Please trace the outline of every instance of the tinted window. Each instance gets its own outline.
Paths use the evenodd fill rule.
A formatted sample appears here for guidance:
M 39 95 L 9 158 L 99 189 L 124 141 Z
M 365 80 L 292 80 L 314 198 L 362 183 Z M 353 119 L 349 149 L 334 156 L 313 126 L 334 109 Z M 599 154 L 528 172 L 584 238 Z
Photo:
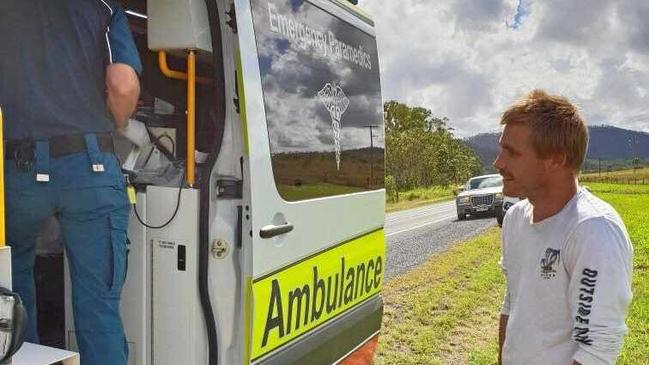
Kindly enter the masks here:
M 306 1 L 253 0 L 252 5 L 262 84 L 275 182 L 281 196 L 290 201 L 383 188 L 384 176 L 384 143 L 383 116 L 376 42 L 373 37 Z

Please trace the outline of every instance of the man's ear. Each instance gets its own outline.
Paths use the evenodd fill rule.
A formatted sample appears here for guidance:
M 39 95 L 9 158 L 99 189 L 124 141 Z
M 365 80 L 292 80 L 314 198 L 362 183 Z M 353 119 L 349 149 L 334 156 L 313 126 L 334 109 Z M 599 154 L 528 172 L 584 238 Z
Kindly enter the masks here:
M 555 152 L 557 153 L 552 153 L 549 157 L 547 165 L 549 171 L 556 171 L 561 170 L 565 168 L 567 164 L 567 154 L 564 152 Z

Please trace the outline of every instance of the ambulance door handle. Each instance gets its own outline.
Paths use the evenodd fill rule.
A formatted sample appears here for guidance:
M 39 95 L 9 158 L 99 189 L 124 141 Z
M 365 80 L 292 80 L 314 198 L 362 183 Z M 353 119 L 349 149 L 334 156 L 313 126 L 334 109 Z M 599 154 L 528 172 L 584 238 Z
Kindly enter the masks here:
M 260 237 L 264 239 L 272 238 L 273 237 L 291 232 L 294 228 L 293 224 L 287 223 L 279 225 L 268 225 L 261 228 L 260 233 Z

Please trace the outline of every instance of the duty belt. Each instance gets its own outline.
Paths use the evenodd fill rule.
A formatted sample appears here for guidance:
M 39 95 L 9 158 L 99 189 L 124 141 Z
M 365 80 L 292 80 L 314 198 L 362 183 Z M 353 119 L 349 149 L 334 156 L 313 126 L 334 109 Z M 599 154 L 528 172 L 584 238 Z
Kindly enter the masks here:
M 76 153 L 87 152 L 86 139 L 84 135 L 76 134 L 74 135 L 67 135 L 52 137 L 48 139 L 49 145 L 49 156 L 52 158 L 57 158 Z M 33 161 L 34 155 L 35 141 L 27 139 L 23 140 L 9 140 L 5 142 L 6 149 L 5 154 L 7 160 L 12 160 Z M 110 133 L 96 133 L 98 145 L 100 151 L 110 153 L 114 152 L 113 138 Z
M 97 134 L 91 133 L 82 135 L 68 135 L 53 137 L 47 140 L 10 140 L 5 143 L 6 148 L 5 155 L 7 160 L 14 160 L 17 168 L 21 171 L 28 172 L 33 166 L 35 169 L 35 179 L 39 182 L 50 182 L 49 172 L 50 158 L 57 158 L 72 154 L 86 152 L 90 160 L 91 167 L 93 172 L 104 172 L 103 158 L 101 156 L 102 152 L 112 153 L 114 149 L 112 135 L 108 133 Z

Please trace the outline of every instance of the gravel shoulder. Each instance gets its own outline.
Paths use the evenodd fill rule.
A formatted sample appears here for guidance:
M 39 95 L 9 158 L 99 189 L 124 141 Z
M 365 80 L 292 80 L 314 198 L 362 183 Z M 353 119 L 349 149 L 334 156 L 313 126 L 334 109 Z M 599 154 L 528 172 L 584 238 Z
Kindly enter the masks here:
M 431 255 L 442 252 L 457 243 L 478 235 L 497 224 L 494 217 L 482 217 L 470 218 L 464 221 L 457 221 L 454 202 L 443 202 L 411 210 L 387 214 L 386 219 L 387 261 L 385 279 L 389 280 L 417 266 L 427 260 Z

